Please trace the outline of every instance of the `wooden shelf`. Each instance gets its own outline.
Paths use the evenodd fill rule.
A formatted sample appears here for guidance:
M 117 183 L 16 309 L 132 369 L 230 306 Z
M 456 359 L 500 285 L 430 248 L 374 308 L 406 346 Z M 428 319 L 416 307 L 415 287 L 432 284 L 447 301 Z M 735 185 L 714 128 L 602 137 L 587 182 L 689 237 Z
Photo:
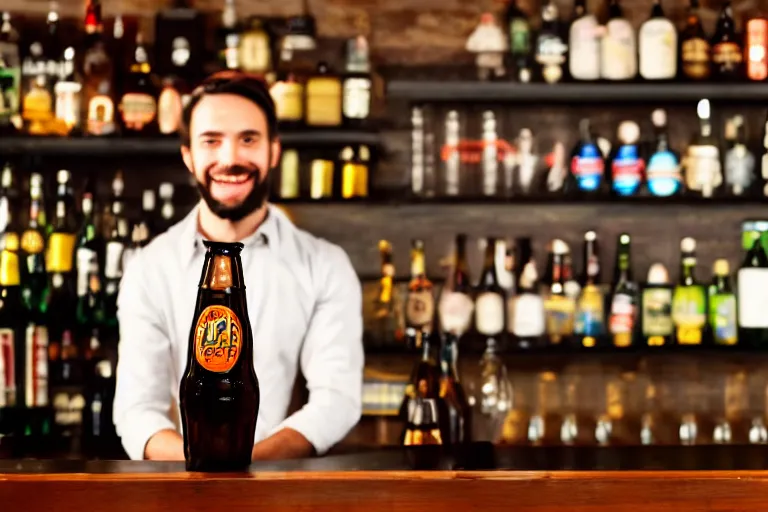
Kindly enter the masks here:
M 77 155 L 106 157 L 111 156 L 171 156 L 179 154 L 180 143 L 178 137 L 156 138 L 129 138 L 65 137 L 36 137 L 19 135 L 0 138 L 0 155 L 31 153 L 42 156 L 73 156 Z M 284 131 L 279 134 L 283 145 L 289 147 L 332 147 L 361 144 L 372 146 L 381 146 L 381 138 L 379 133 L 370 131 L 346 130 L 330 130 Z
M 454 101 L 528 103 L 537 101 L 573 104 L 639 102 L 657 103 L 693 102 L 706 98 L 712 101 L 743 103 L 749 102 L 763 104 L 768 96 L 768 83 L 651 83 L 647 82 L 629 83 L 562 83 L 558 84 L 499 82 L 484 82 L 468 80 L 445 81 L 393 80 L 388 83 L 387 92 L 389 98 L 405 99 L 414 102 L 449 102 Z

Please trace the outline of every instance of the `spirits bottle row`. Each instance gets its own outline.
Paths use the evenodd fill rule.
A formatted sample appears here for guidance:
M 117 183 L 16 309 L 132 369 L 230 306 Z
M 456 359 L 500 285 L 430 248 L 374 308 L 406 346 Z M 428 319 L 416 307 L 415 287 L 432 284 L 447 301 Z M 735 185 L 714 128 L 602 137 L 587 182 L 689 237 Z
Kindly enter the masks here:
M 207 65 L 205 50 L 200 41 L 202 14 L 185 6 L 161 11 L 156 22 L 155 55 L 152 60 L 145 36 L 139 29 L 134 40 L 126 41 L 127 24 L 120 13 L 114 20 L 111 37 L 105 34 L 100 0 L 89 0 L 86 9 L 82 45 L 66 43 L 61 35 L 59 14 L 54 2 L 47 17 L 45 35 L 42 39 L 20 37 L 8 13 L 3 13 L 0 30 L 0 130 L 38 135 L 87 135 L 91 136 L 172 135 L 179 130 L 182 109 L 193 89 L 205 73 L 218 69 L 239 69 L 261 75 L 269 86 L 276 104 L 278 120 L 287 126 L 333 127 L 362 125 L 369 117 L 372 91 L 367 38 L 361 33 L 348 41 L 345 73 L 333 73 L 328 63 L 312 61 L 307 52 L 314 48 L 314 21 L 307 14 L 287 20 L 291 30 L 281 41 L 280 61 L 275 60 L 276 42 L 264 20 L 254 17 L 244 24 L 239 23 L 233 1 L 227 0 L 216 35 L 218 55 Z
M 597 233 L 589 230 L 584 237 L 581 268 L 576 270 L 574 253 L 565 241 L 556 238 L 549 243 L 545 271 L 539 272 L 530 237 L 515 239 L 511 245 L 499 238 L 487 238 L 483 268 L 478 279 L 472 282 L 467 261 L 466 235 L 457 235 L 454 263 L 439 294 L 425 272 L 423 242 L 415 240 L 411 252 L 411 276 L 406 297 L 397 297 L 393 281 L 394 270 L 391 244 L 382 242 L 382 275 L 379 294 L 368 326 L 370 338 L 421 347 L 423 339 L 444 336 L 458 340 L 466 337 L 498 343 L 507 342 L 520 349 L 553 346 L 572 346 L 587 349 L 600 346 L 622 348 L 637 346 L 657 347 L 675 345 L 743 345 L 759 348 L 768 347 L 768 289 L 763 281 L 768 278 L 768 257 L 759 236 L 754 238 L 740 267 L 734 272 L 726 259 L 717 259 L 709 280 L 703 281 L 697 275 L 696 241 L 688 236 L 681 241 L 678 277 L 673 281 L 666 266 L 659 262 L 651 265 L 644 279 L 636 279 L 632 263 L 630 234 L 624 233 L 618 237 L 615 262 L 610 283 L 605 280 Z
M 667 115 L 664 109 L 654 110 L 650 117 L 652 136 L 645 124 L 630 120 L 621 122 L 610 140 L 597 134 L 588 119 L 582 119 L 578 127 L 578 141 L 569 151 L 563 141 L 555 140 L 551 149 L 542 148 L 531 128 L 522 128 L 513 140 L 505 140 L 494 110 L 486 110 L 479 121 L 461 114 L 456 110 L 448 110 L 441 124 L 430 109 L 418 106 L 412 109 L 411 158 L 411 193 L 418 197 L 451 196 L 502 197 L 549 197 L 648 196 L 661 198 L 682 195 L 694 197 L 750 196 L 763 197 L 768 194 L 768 166 L 765 161 L 768 150 L 765 140 L 758 142 L 747 133 L 744 115 L 735 115 L 726 119 L 721 139 L 714 131 L 710 101 L 705 99 L 697 104 L 698 127 L 687 147 L 680 151 L 672 147 L 667 130 Z M 467 126 L 480 126 L 480 132 L 470 134 Z
M 648 16 L 636 33 L 619 0 L 606 0 L 607 19 L 589 11 L 585 0 L 575 0 L 570 18 L 564 20 L 556 4 L 549 0 L 541 6 L 541 25 L 537 33 L 532 29 L 531 16 L 517 5 L 517 0 L 510 0 L 500 25 L 492 13 L 483 13 L 480 23 L 467 40 L 466 49 L 476 54 L 479 79 L 510 79 L 523 82 L 536 81 L 555 83 L 567 80 L 578 81 L 605 81 L 614 82 L 635 80 L 652 81 L 765 81 L 768 77 L 768 20 L 760 13 L 752 12 L 746 16 L 742 31 L 738 32 L 730 0 L 722 4 L 714 32 L 709 35 L 703 27 L 699 0 L 689 0 L 684 25 L 677 27 L 665 14 L 661 0 L 655 0 Z

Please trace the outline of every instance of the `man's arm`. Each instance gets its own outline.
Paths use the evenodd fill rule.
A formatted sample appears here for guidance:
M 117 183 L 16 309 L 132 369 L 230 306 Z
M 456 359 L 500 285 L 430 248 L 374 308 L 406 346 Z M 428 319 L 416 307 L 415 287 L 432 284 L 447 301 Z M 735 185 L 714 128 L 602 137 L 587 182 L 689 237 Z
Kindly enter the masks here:
M 343 438 L 359 420 L 361 414 L 362 386 L 364 359 L 362 340 L 362 303 L 360 282 L 346 254 L 338 246 L 328 245 L 323 247 L 319 262 L 322 271 L 315 282 L 318 298 L 302 348 L 300 363 L 310 394 L 306 405 L 279 425 L 271 436 L 256 444 L 253 451 L 253 459 L 306 457 L 315 452 L 321 455 Z
M 153 296 L 147 288 L 147 277 L 145 267 L 146 251 L 141 251 L 129 264 L 122 279 L 118 300 L 118 315 L 120 330 L 113 419 L 127 454 L 131 459 L 184 460 L 183 442 L 169 416 L 169 410 L 172 398 L 170 391 L 173 364 L 169 341 L 161 311 L 153 302 Z

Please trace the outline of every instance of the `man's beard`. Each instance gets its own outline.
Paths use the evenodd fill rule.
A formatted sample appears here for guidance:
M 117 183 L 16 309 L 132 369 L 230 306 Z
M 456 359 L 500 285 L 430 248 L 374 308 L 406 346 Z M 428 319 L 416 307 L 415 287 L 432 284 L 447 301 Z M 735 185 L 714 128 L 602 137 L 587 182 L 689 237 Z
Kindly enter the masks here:
M 247 166 L 239 165 L 230 166 L 224 170 L 222 174 L 236 175 L 245 174 L 253 176 L 254 183 L 250 192 L 240 203 L 232 206 L 224 204 L 213 197 L 210 191 L 211 181 L 211 169 L 215 166 L 210 166 L 204 174 L 205 184 L 196 178 L 199 192 L 211 211 L 220 218 L 236 222 L 244 218 L 256 210 L 262 207 L 269 193 L 269 185 L 268 174 L 263 180 L 258 166 L 252 164 Z

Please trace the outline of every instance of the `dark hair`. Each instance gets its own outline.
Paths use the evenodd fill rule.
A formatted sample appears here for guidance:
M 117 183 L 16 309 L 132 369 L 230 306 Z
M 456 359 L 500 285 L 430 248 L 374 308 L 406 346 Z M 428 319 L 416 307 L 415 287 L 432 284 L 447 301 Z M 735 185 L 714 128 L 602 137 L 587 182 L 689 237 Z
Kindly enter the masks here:
M 194 89 L 187 104 L 182 111 L 182 117 L 179 130 L 182 145 L 189 147 L 191 142 L 190 123 L 193 110 L 202 98 L 207 95 L 220 94 L 232 94 L 248 99 L 256 105 L 264 112 L 267 122 L 268 136 L 271 141 L 277 136 L 277 120 L 274 102 L 269 92 L 268 86 L 260 76 L 232 70 L 216 73 L 203 80 L 199 86 Z

